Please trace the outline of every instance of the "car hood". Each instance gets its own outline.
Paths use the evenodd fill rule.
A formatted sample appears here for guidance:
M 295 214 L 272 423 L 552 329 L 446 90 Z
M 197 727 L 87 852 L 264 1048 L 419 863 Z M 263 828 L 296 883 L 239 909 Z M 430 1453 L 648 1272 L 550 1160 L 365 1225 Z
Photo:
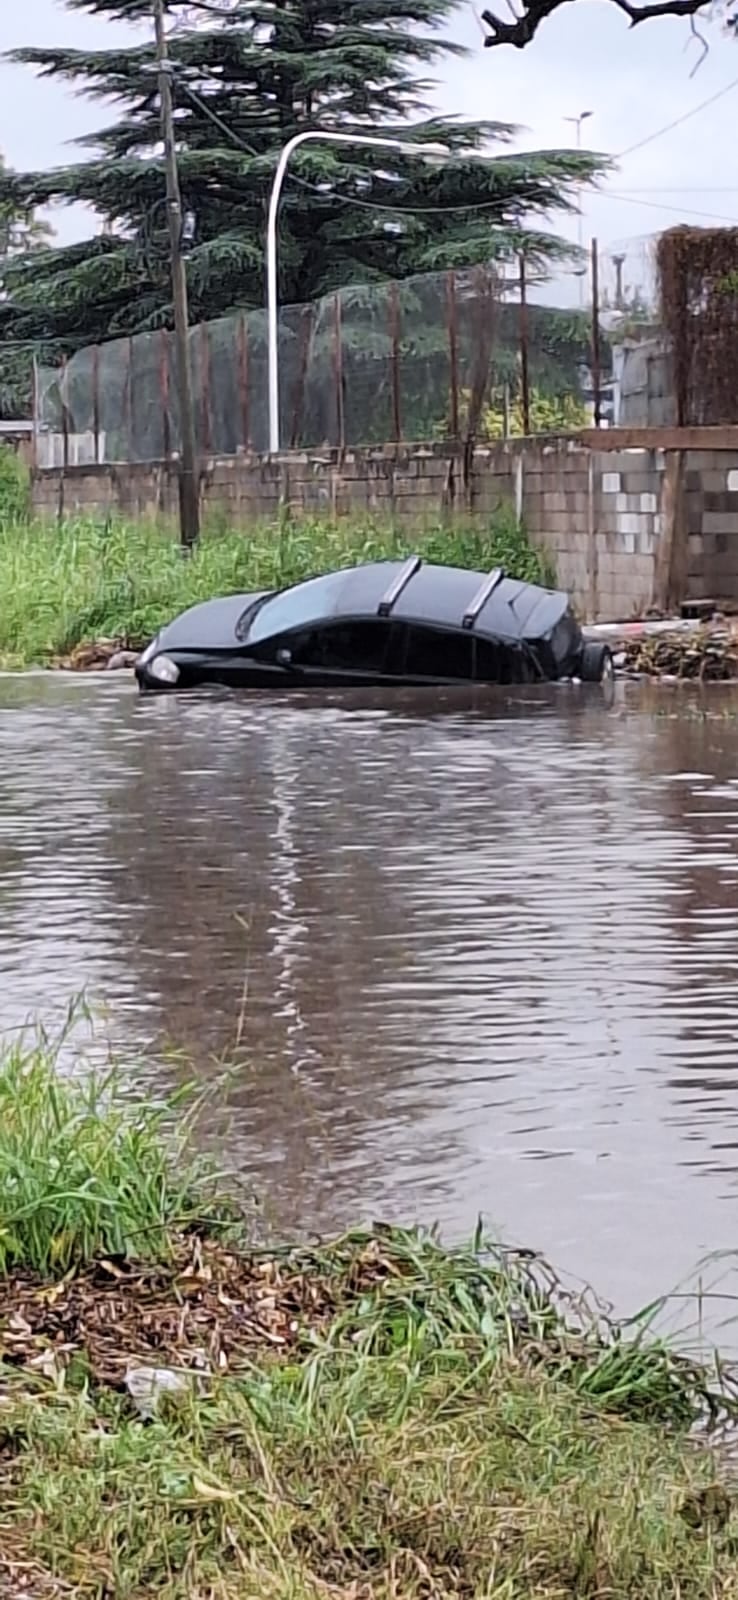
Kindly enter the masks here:
M 258 591 L 218 598 L 200 603 L 190 608 L 164 627 L 157 636 L 157 648 L 161 651 L 182 650 L 203 651 L 232 648 L 239 642 L 236 633 L 237 624 L 246 609 L 272 591 Z

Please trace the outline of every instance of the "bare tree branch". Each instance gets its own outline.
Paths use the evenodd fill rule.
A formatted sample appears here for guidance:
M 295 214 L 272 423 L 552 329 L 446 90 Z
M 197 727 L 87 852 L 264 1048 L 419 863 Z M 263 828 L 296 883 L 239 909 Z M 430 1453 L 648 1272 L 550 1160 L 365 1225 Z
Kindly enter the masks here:
M 565 4 L 573 3 L 573 0 L 523 0 L 523 13 L 510 22 L 503 20 L 488 10 L 482 12 L 482 21 L 489 31 L 485 38 L 485 46 L 491 48 L 505 44 L 521 49 L 531 42 L 542 22 Z M 630 0 L 610 0 L 613 4 L 629 18 L 630 26 L 634 27 L 645 21 L 665 16 L 686 17 L 693 18 L 696 14 L 709 10 L 713 0 L 655 0 L 641 5 L 632 4 Z
M 691 70 L 689 76 L 693 78 L 709 53 L 709 46 L 707 41 L 699 31 L 696 24 L 694 16 L 690 18 L 690 36 L 689 44 L 693 40 L 697 41 L 700 47 L 700 55 Z

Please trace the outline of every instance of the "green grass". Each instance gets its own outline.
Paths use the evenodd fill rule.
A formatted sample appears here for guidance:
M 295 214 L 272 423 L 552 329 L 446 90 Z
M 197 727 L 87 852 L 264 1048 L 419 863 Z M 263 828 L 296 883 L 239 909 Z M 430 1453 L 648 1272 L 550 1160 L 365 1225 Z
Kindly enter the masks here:
M 348 1358 L 314 1385 L 310 1365 L 215 1382 L 208 1396 L 178 1404 L 149 1426 L 135 1419 L 119 1399 L 40 1386 L 34 1395 L 13 1379 L 7 1384 L 0 1479 L 3 1552 L 62 1580 L 78 1596 L 249 1596 L 256 1600 L 379 1597 L 473 1596 L 493 1600 L 575 1596 L 630 1600 L 725 1600 L 738 1594 L 738 1563 L 729 1528 L 690 1524 L 680 1512 L 713 1482 L 711 1462 L 665 1434 L 585 1407 L 569 1389 L 502 1359 L 486 1367 L 461 1352 L 425 1366 L 401 1350 L 384 1359 Z
M 474 1240 L 468 1249 L 446 1249 L 430 1235 L 374 1227 L 324 1247 L 249 1253 L 245 1242 L 222 1244 L 218 1225 L 226 1210 L 168 1127 L 176 1107 L 149 1108 L 117 1097 L 113 1079 L 62 1078 L 55 1045 L 38 1036 L 0 1056 L 0 1594 L 50 1595 L 57 1580 L 71 1596 L 275 1600 L 524 1600 L 737 1600 L 738 1544 L 731 1522 L 732 1505 L 708 1452 L 688 1443 L 687 1432 L 711 1399 L 706 1376 L 649 1333 L 649 1319 L 629 1334 L 609 1327 L 583 1302 L 573 1305 L 543 1262 Z M 146 1421 L 105 1373 L 141 1359 L 142 1337 L 152 1363 L 170 1366 L 177 1341 L 189 1384 Z M 267 1318 L 285 1311 L 286 1343 L 251 1338 L 256 1304 Z M 205 1305 L 211 1320 L 193 1373 L 193 1346 Z
M 103 638 L 128 639 L 137 645 L 147 640 L 170 618 L 191 604 L 218 594 L 280 587 L 334 567 L 390 557 L 418 548 L 431 560 L 486 570 L 499 563 L 525 580 L 552 580 L 547 560 L 531 548 L 510 510 L 502 509 L 487 525 L 440 526 L 417 533 L 366 520 L 318 521 L 284 519 L 273 525 L 256 524 L 242 531 L 206 531 L 193 557 L 184 559 L 172 531 L 146 524 L 69 520 L 61 525 L 0 519 L 0 663 L 14 667 L 47 663 L 83 643 Z
M 205 1215 L 211 1222 L 224 1211 L 210 1200 L 212 1187 L 207 1169 L 188 1154 L 189 1117 L 181 1106 L 128 1102 L 117 1095 L 115 1074 L 86 1074 L 70 1081 L 58 1071 L 59 1044 L 36 1035 L 10 1043 L 0 1062 L 0 1277 L 22 1267 L 48 1276 L 104 1256 L 167 1257 L 173 1236 Z M 174 1109 L 183 1110 L 182 1121 L 174 1122 Z

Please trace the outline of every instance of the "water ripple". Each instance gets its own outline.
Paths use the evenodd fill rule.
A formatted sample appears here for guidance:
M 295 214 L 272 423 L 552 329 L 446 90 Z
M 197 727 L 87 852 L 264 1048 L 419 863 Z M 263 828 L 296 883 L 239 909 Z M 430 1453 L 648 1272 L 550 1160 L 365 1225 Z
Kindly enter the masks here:
M 534 1242 L 629 1306 L 678 1280 L 704 1251 L 730 1245 L 738 1182 L 738 747 L 733 730 L 738 698 L 690 699 L 634 689 L 605 711 L 596 696 L 557 693 L 435 704 L 420 696 L 393 705 L 180 697 L 140 704 L 126 682 L 0 679 L 0 1029 L 13 1027 L 34 1012 L 52 1021 L 81 988 L 107 1005 L 105 1025 L 138 1085 L 149 1073 L 165 1085 L 195 1068 L 216 1084 L 207 1133 L 263 1196 L 280 1226 L 330 1227 L 363 1214 L 436 1219 L 452 1234 L 469 1230 L 480 1210 L 513 1238 Z

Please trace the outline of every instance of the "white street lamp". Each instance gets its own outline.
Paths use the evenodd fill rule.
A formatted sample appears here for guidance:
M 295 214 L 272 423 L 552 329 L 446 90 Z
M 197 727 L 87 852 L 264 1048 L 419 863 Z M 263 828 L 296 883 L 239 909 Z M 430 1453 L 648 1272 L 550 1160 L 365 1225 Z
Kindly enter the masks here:
M 350 133 L 315 130 L 297 134 L 284 146 L 279 159 L 272 187 L 269 209 L 267 235 L 268 379 L 269 405 L 269 446 L 271 454 L 278 452 L 280 447 L 278 319 L 277 229 L 280 198 L 286 170 L 291 156 L 300 145 L 309 141 L 385 148 L 417 157 L 446 157 L 451 152 L 442 144 L 421 143 Z

